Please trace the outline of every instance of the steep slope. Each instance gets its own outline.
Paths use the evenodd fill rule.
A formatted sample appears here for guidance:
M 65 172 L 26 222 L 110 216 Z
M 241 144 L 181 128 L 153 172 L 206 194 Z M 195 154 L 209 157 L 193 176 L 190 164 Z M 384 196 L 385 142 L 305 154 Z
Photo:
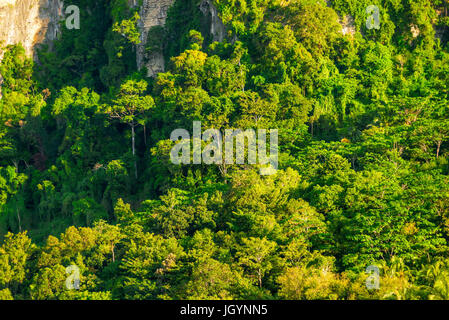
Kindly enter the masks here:
M 29 56 L 33 55 L 35 46 L 41 43 L 54 40 L 57 36 L 59 31 L 59 27 L 58 23 L 63 14 L 63 2 L 59 0 L 0 0 L 0 41 L 4 41 L 5 45 L 21 43 Z
M 140 70 L 144 66 L 147 68 L 149 77 L 153 77 L 164 70 L 165 63 L 163 53 L 159 50 L 147 51 L 147 45 L 150 39 L 149 38 L 150 30 L 155 27 L 162 27 L 165 25 L 170 7 L 175 3 L 175 0 L 144 0 L 140 12 L 141 19 L 139 23 L 139 27 L 141 31 L 141 42 L 137 49 L 137 65 Z M 206 19 L 207 27 L 211 35 L 212 41 L 223 41 L 225 37 L 225 28 L 221 20 L 218 15 L 218 11 L 211 0 L 202 0 L 198 5 L 198 10 L 200 10 Z M 132 1 L 131 6 L 135 6 L 137 5 L 136 1 Z
M 141 42 L 137 49 L 137 65 L 139 69 L 146 65 L 148 72 L 148 76 L 152 77 L 164 71 L 164 58 L 161 52 L 157 52 L 146 53 L 146 46 L 148 39 L 148 33 L 150 29 L 156 26 L 164 26 L 166 21 L 168 11 L 174 2 L 174 0 L 144 0 L 140 13 L 141 19 L 139 23 L 139 27 L 141 31 Z

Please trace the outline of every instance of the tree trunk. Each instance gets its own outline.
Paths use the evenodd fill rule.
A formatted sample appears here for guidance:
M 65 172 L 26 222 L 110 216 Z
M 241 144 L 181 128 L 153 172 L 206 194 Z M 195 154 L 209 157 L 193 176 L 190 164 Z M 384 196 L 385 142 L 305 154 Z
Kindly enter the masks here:
M 133 124 L 131 124 L 132 134 L 132 154 L 135 155 L 135 125 Z
M 441 147 L 442 141 L 438 141 L 437 146 L 437 152 L 436 157 L 439 158 L 440 149 Z
M 137 162 L 135 156 L 136 158 L 135 141 L 135 124 L 133 123 L 131 124 L 132 132 L 132 151 L 134 158 L 135 177 L 136 179 L 138 178 L 137 169 Z
M 19 173 L 19 162 L 15 160 L 11 161 L 13 162 L 15 169 L 16 173 Z
M 18 220 L 19 228 L 19 232 L 22 232 L 21 223 L 20 213 L 18 208 L 16 208 Z

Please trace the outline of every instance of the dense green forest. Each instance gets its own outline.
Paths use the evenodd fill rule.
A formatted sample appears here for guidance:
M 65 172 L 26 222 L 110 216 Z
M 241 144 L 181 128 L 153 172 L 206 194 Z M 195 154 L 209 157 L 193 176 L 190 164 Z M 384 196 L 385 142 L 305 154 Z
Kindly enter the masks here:
M 138 8 L 130 9 L 126 0 L 72 0 L 82 13 L 80 30 L 62 28 L 62 34 L 52 47 L 40 47 L 37 63 L 27 57 L 20 44 L 3 47 L 4 56 L 0 68 L 3 78 L 0 116 L 0 299 L 449 299 L 449 0 L 217 0 L 213 1 L 226 28 L 226 40 L 214 43 L 199 7 L 200 0 L 177 0 L 169 11 L 166 26 L 152 28 L 146 50 L 159 50 L 165 57 L 166 71 L 148 79 L 146 69 L 136 69 L 136 46 L 139 41 Z M 257 165 L 174 165 L 170 160 L 171 132 L 179 127 L 191 131 L 193 121 L 201 121 L 204 128 L 278 129 L 280 154 L 277 174 L 261 176 Z M 80 272 L 79 290 L 68 290 L 66 267 L 76 265 Z M 368 28 L 366 7 L 373 5 L 379 7 L 380 28 Z M 367 287 L 369 265 L 380 269 L 378 288 Z M 354 32 L 342 32 L 342 23 L 353 16 Z

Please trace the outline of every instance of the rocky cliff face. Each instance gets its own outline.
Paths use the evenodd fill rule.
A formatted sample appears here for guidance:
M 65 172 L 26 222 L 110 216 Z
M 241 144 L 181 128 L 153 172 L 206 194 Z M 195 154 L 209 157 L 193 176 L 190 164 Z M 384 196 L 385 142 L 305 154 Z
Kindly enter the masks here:
M 137 65 L 139 69 L 145 66 L 147 68 L 149 77 L 154 77 L 159 73 L 164 71 L 165 63 L 163 54 L 160 51 L 146 52 L 146 46 L 148 42 L 148 36 L 150 29 L 156 26 L 164 26 L 166 22 L 168 10 L 174 4 L 175 0 L 144 0 L 140 12 L 140 18 L 141 42 L 137 49 Z M 219 18 L 217 9 L 213 4 L 212 0 L 202 0 L 198 8 L 206 17 L 210 26 L 210 31 L 213 41 L 223 41 L 225 37 L 225 28 L 220 18 Z M 137 5 L 137 0 L 132 0 L 129 5 Z
M 28 56 L 34 56 L 36 45 L 43 43 L 50 43 L 58 36 L 59 28 L 59 21 L 63 14 L 63 2 L 59 0 L 0 0 L 0 45 L 7 45 L 21 43 L 25 49 Z M 1 90 L 1 86 L 3 79 L 0 73 L 0 98 L 2 97 Z M 3 55 L 0 49 L 0 61 Z
M 210 33 L 212 36 L 212 40 L 220 42 L 224 40 L 225 36 L 225 27 L 218 15 L 218 11 L 211 0 L 203 0 L 200 5 L 200 9 L 202 12 L 208 19 L 210 27 Z
M 60 0 L 0 0 L 0 40 L 5 45 L 21 43 L 29 56 L 33 55 L 36 45 L 46 42 L 50 43 L 57 37 L 59 30 L 59 21 L 63 15 L 63 2 Z
M 342 32 L 344 35 L 349 34 L 353 35 L 356 33 L 356 29 L 354 19 L 351 15 L 345 15 L 340 21 L 341 26 L 342 24 Z
M 141 32 L 141 42 L 137 49 L 137 65 L 140 70 L 144 66 L 146 66 L 148 70 L 148 76 L 153 77 L 159 73 L 164 71 L 164 66 L 165 64 L 162 52 L 157 52 L 146 53 L 146 46 L 148 39 L 148 33 L 151 28 L 157 26 L 164 26 L 166 21 L 168 9 L 172 6 L 175 0 L 144 0 L 140 12 L 141 19 L 139 25 Z
M 21 43 L 30 57 L 34 55 L 36 46 L 42 43 L 46 43 L 51 44 L 53 40 L 57 38 L 60 30 L 59 21 L 64 18 L 63 0 L 0 0 L 0 39 L 4 45 Z M 165 62 L 162 52 L 156 50 L 150 53 L 146 49 L 149 31 L 152 27 L 165 25 L 169 8 L 174 4 L 175 0 L 143 0 L 141 2 L 139 27 L 141 32 L 141 43 L 137 48 L 137 65 L 139 69 L 145 66 L 148 70 L 148 76 L 153 77 L 159 73 L 164 71 Z M 217 9 L 213 4 L 213 0 L 202 0 L 199 5 L 198 9 L 205 15 L 210 26 L 210 31 L 213 41 L 222 41 L 225 37 L 225 28 L 218 15 Z M 138 6 L 140 1 L 136 0 L 128 0 L 129 6 L 133 7 Z

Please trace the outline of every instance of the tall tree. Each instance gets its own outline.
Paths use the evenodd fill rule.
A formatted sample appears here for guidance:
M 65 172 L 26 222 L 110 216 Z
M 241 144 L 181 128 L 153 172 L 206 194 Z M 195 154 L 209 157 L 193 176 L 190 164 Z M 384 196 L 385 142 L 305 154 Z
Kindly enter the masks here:
M 117 119 L 121 122 L 129 125 L 132 133 L 132 154 L 136 158 L 135 130 L 138 125 L 142 123 L 142 115 L 147 111 L 151 110 L 155 105 L 152 97 L 148 95 L 144 95 L 148 85 L 146 81 L 142 80 L 138 81 L 133 80 L 129 80 L 122 84 L 117 97 L 113 102 L 115 104 L 106 107 L 106 112 L 111 119 Z M 135 178 L 138 179 L 137 166 L 137 160 L 134 158 Z

